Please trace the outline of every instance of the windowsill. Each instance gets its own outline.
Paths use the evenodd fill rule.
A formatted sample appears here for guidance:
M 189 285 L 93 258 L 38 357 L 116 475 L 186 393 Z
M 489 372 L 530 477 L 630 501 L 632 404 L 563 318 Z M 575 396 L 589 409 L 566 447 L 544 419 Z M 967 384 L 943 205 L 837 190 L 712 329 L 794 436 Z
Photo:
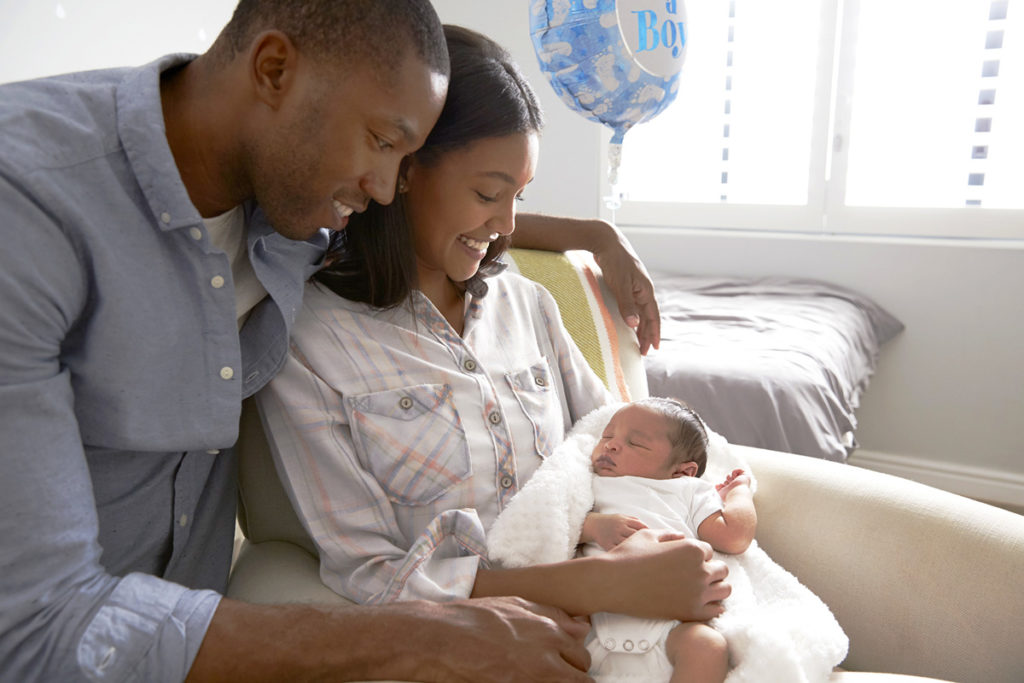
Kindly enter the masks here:
M 620 223 L 619 227 L 628 235 L 663 236 L 697 236 L 707 238 L 768 240 L 788 240 L 810 242 L 918 246 L 952 247 L 970 249 L 1003 250 L 1024 250 L 1024 239 L 960 238 L 921 236 L 881 235 L 864 235 L 841 233 L 717 228 L 701 228 L 658 226 L 639 226 Z

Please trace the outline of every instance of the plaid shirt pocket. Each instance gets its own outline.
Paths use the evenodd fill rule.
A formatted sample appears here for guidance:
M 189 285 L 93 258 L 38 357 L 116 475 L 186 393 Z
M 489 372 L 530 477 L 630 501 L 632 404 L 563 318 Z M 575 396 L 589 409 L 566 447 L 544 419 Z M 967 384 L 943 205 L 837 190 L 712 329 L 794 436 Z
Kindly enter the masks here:
M 346 404 L 359 458 L 395 503 L 412 506 L 429 504 L 472 475 L 472 469 L 467 439 L 452 397 L 452 388 L 446 384 L 425 384 L 416 386 L 348 397 Z
M 531 366 L 518 371 L 506 373 L 506 378 L 522 410 L 533 427 L 535 439 L 535 448 L 540 457 L 547 457 L 562 440 L 565 429 L 562 404 L 547 362 L 542 359 Z

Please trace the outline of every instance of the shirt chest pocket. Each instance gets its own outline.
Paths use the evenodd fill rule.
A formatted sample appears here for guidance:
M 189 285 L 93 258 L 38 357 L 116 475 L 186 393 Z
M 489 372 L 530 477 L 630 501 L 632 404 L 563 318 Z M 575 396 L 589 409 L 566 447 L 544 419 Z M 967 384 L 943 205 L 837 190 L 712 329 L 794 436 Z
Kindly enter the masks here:
M 471 477 L 472 471 L 467 440 L 453 400 L 451 387 L 444 384 L 431 384 L 347 397 L 346 404 L 359 458 L 386 492 L 391 501 L 405 505 L 425 505 L 438 499 L 453 487 Z
M 560 394 L 556 389 L 547 361 L 541 360 L 529 367 L 519 371 L 506 373 L 506 378 L 523 412 L 533 427 L 536 452 L 543 457 L 547 457 L 562 440 L 566 428 Z

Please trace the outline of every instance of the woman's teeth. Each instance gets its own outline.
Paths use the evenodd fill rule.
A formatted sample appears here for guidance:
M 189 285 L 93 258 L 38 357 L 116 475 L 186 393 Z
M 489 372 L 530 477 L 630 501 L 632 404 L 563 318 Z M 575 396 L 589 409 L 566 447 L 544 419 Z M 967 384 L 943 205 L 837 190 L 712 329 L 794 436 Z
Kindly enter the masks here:
M 479 251 L 486 251 L 490 241 L 482 241 L 474 240 L 463 235 L 458 236 L 458 240 L 472 249 Z

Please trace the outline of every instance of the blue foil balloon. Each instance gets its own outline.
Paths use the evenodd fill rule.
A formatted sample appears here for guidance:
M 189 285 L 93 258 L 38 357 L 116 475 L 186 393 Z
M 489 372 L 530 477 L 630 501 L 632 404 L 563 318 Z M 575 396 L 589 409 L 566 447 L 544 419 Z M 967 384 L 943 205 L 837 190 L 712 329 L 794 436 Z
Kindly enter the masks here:
M 678 0 L 530 0 L 531 35 L 540 66 L 557 94 L 568 106 L 590 119 L 610 127 L 613 132 L 610 153 L 610 181 L 615 187 L 624 134 L 633 126 L 650 119 L 666 108 L 677 95 L 679 73 L 686 54 L 687 28 L 683 3 Z

